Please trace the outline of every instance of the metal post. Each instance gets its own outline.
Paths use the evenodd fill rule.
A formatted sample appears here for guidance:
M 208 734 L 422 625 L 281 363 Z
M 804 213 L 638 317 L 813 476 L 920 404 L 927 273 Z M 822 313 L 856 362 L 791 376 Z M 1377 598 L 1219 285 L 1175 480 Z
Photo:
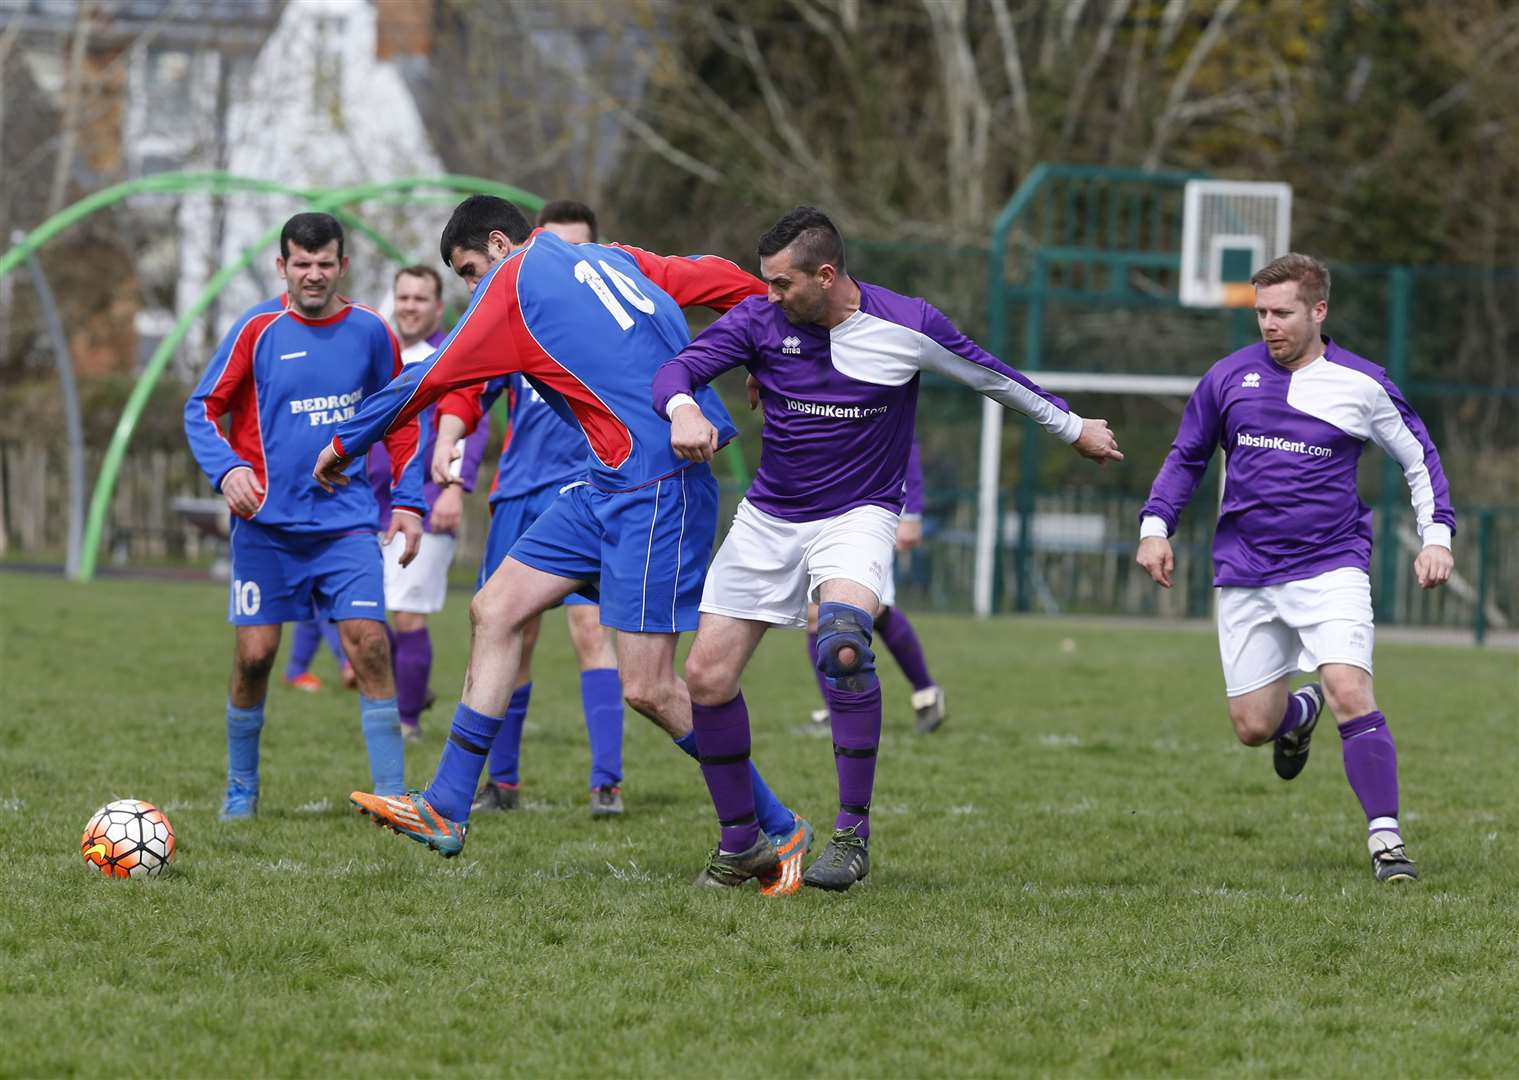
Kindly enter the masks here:
M 1393 623 L 1398 620 L 1397 592 L 1399 557 L 1396 523 L 1403 480 L 1402 470 L 1390 455 L 1384 455 L 1382 468 L 1381 519 L 1378 541 L 1380 593 L 1377 614 L 1378 622 Z M 1412 283 L 1410 267 L 1394 266 L 1389 273 L 1387 364 L 1388 377 L 1406 393 L 1409 368 L 1409 331 Z
M 1025 418 L 1022 427 L 1021 468 L 1016 503 L 1019 515 L 1019 525 L 1016 555 L 1015 606 L 1018 612 L 1030 611 L 1032 592 L 1032 536 L 1042 443 L 1042 430 L 1032 420 Z M 1035 254 L 1032 271 L 1023 349 L 1020 366 L 1026 372 L 1036 372 L 1042 365 L 1042 329 L 1045 301 L 1044 295 L 1047 279 L 1047 263 L 1041 254 Z
M 53 349 L 64 407 L 68 444 L 69 508 L 65 576 L 72 580 L 79 580 L 84 522 L 84 441 L 80 408 L 70 351 L 55 301 L 44 272 L 34 252 L 27 259 L 38 302 Z M 12 236 L 12 244 L 20 243 L 25 234 L 19 229 Z
M 1477 543 L 1478 561 L 1475 595 L 1474 633 L 1475 645 L 1484 646 L 1488 627 L 1487 606 L 1490 577 L 1491 545 L 1491 536 L 1494 514 L 1493 510 L 1484 510 L 1479 514 Z

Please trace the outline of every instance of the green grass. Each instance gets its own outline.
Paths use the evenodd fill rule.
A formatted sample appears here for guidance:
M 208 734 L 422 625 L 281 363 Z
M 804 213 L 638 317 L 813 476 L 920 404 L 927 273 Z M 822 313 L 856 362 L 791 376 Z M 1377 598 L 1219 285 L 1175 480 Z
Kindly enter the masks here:
M 447 862 L 350 814 L 345 794 L 368 783 L 354 697 L 270 692 L 261 816 L 251 827 L 216 824 L 224 761 L 222 707 L 231 636 L 217 586 L 112 581 L 84 587 L 10 574 L 0 578 L 0 807 L 5 902 L 0 907 L 0 1075 L 117 1074 L 182 1076 L 440 1074 L 700 1076 L 1239 1075 L 1511 1075 L 1519 1040 L 1519 888 L 1515 654 L 1381 646 L 1377 690 L 1401 749 L 1406 833 L 1425 880 L 1381 888 L 1371 878 L 1359 810 L 1343 778 L 1335 734 L 1325 727 L 1304 776 L 1287 786 L 1273 777 L 1268 750 L 1241 749 L 1228 729 L 1213 637 L 1138 623 L 1130 630 L 1048 620 L 918 619 L 952 712 L 941 734 L 913 737 L 906 687 L 890 664 L 870 880 L 845 896 L 807 892 L 783 901 L 689 889 L 716 828 L 697 770 L 645 721 L 628 714 L 624 821 L 592 823 L 586 810 L 584 737 L 562 616 L 548 618 L 525 749 L 526 809 L 478 821 L 463 857 Z M 746 680 L 758 760 L 780 794 L 826 830 L 834 793 L 829 741 L 802 724 L 814 692 L 799 634 L 774 634 Z M 181 841 L 172 873 L 156 882 L 109 881 L 86 871 L 76 841 L 92 810 L 129 794 L 167 808 Z M 460 594 L 435 627 L 435 687 L 448 699 L 461 681 L 467 628 Z M 413 783 L 431 775 L 449 709 L 440 703 L 407 763 Z

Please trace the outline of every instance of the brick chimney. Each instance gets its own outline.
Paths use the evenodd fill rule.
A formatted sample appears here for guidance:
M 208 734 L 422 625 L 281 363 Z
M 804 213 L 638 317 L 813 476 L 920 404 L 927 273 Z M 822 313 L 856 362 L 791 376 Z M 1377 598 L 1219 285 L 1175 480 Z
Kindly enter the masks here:
M 432 29 L 435 0 L 372 0 L 377 14 L 376 54 L 379 61 L 402 56 L 425 56 L 430 54 L 432 41 Z

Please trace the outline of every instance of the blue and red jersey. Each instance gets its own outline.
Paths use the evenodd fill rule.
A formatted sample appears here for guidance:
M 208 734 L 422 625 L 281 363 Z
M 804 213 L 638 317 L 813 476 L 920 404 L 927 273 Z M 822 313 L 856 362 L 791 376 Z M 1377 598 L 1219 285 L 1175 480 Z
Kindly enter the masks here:
M 354 481 L 330 494 L 318 487 L 310 471 L 335 426 L 354 415 L 364 398 L 380 390 L 402 369 L 399 346 L 384 319 L 370 308 L 349 303 L 328 318 L 310 319 L 289 308 L 283 296 L 256 306 L 241 316 L 226 335 L 184 409 L 184 425 L 191 451 L 215 488 L 233 468 L 250 467 L 266 494 L 250 520 L 272 528 L 311 533 L 374 528 L 378 510 L 361 462 L 352 463 L 346 473 Z M 392 460 L 392 496 L 395 506 L 421 515 L 423 470 L 418 423 L 408 419 L 388 434 L 385 441 Z M 217 423 L 224 415 L 230 420 L 225 435 Z
M 688 466 L 669 446 L 669 421 L 649 410 L 653 373 L 691 340 L 681 308 L 698 305 L 721 311 L 765 291 L 763 284 L 728 261 L 711 256 L 667 257 L 620 245 L 572 245 L 545 231 L 536 229 L 524 246 L 491 268 L 477 287 L 466 313 L 431 359 L 408 367 L 384 390 L 367 399 L 353 417 L 337 425 L 332 447 L 346 458 L 364 453 L 368 446 L 451 391 L 458 391 L 441 410 L 462 417 L 471 428 L 480 415 L 479 397 L 484 381 L 515 372 L 523 374 L 551 407 L 579 427 L 590 450 L 588 480 L 603 491 L 638 489 Z M 708 391 L 698 400 L 724 442 L 737 430 L 715 394 Z

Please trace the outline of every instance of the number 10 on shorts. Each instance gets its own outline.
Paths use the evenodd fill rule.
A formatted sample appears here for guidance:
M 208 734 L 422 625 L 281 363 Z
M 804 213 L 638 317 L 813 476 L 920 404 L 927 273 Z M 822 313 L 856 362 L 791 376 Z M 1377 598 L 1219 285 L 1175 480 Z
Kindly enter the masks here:
M 261 591 L 256 582 L 251 581 L 233 580 L 232 585 L 232 596 L 234 616 L 249 616 L 258 614 L 261 604 Z

